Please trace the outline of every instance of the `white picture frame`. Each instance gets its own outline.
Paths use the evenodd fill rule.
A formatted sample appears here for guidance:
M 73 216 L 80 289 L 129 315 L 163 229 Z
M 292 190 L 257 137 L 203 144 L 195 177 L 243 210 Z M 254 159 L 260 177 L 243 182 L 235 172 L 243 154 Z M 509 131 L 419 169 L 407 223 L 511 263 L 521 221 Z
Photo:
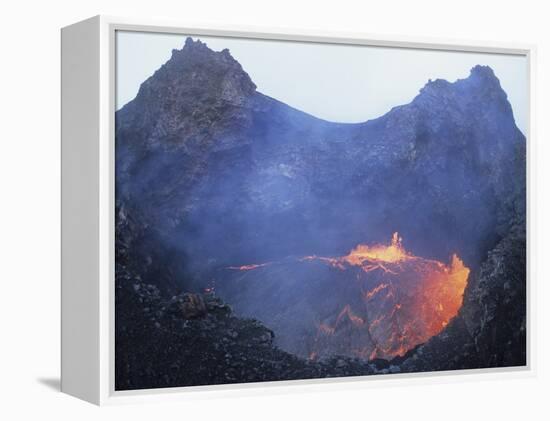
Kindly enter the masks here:
M 532 207 L 531 201 L 534 141 L 533 136 L 535 79 L 533 62 L 536 54 L 534 45 L 391 37 L 361 34 L 248 27 L 229 25 L 198 25 L 148 19 L 137 19 L 97 16 L 61 29 L 62 63 L 62 251 L 62 368 L 61 391 L 98 405 L 202 397 L 223 394 L 235 395 L 264 393 L 266 388 L 276 388 L 277 393 L 348 387 L 376 387 L 382 382 L 392 384 L 404 382 L 422 383 L 447 382 L 464 374 L 477 379 L 499 376 L 530 376 L 535 372 L 532 338 L 534 318 L 534 286 L 531 280 L 529 258 L 527 268 L 527 366 L 516 368 L 461 370 L 448 372 L 405 374 L 312 380 L 298 380 L 269 383 L 189 387 L 133 391 L 115 391 L 114 386 L 114 123 L 115 101 L 115 34 L 116 30 L 250 38 L 438 50 L 521 55 L 526 57 L 528 64 L 529 86 L 527 138 L 527 200 L 528 206 L 527 241 L 529 257 Z

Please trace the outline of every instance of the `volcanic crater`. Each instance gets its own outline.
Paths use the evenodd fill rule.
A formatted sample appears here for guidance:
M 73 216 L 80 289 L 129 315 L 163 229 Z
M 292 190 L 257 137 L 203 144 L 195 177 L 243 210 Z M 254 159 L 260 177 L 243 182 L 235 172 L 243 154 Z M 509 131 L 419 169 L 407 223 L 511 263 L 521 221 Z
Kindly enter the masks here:
M 370 360 L 375 358 L 390 359 L 400 356 L 440 332 L 459 311 L 470 270 L 456 254 L 451 255 L 448 263 L 416 256 L 404 248 L 402 239 L 396 231 L 388 244 L 360 244 L 346 255 L 339 257 L 307 256 L 276 261 L 227 267 L 219 288 L 219 293 L 235 306 L 235 310 L 243 316 L 257 318 L 273 329 L 279 346 L 290 352 L 311 359 L 342 355 Z
M 407 372 L 521 365 L 526 362 L 526 254 L 525 249 L 526 191 L 526 138 L 516 126 L 512 108 L 492 68 L 477 64 L 466 78 L 455 81 L 429 80 L 410 103 L 396 106 L 379 118 L 354 125 L 324 121 L 259 92 L 251 78 L 227 50 L 214 52 L 201 42 L 190 39 L 140 87 L 137 97 L 116 112 L 116 350 L 117 384 L 120 389 L 375 374 L 392 369 Z M 195 310 L 182 312 L 179 303 L 202 303 Z

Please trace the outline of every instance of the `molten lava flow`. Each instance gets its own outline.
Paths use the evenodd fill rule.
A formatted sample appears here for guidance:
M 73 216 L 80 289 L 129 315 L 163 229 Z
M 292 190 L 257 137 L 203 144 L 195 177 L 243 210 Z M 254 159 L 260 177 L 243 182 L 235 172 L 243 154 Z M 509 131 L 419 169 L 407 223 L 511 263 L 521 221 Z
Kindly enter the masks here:
M 406 261 L 415 258 L 411 255 L 402 247 L 402 239 L 396 231 L 392 237 L 390 245 L 377 245 L 371 246 L 360 244 L 347 255 L 340 258 L 340 260 L 344 261 L 351 265 L 358 266 L 363 266 L 365 262 L 382 263 L 397 263 Z
M 380 269 L 388 273 L 396 274 L 387 264 L 399 264 L 416 258 L 404 249 L 402 243 L 402 239 L 397 232 L 393 234 L 392 239 L 389 245 L 385 245 L 379 244 L 371 246 L 360 244 L 356 247 L 347 255 L 337 258 L 313 256 L 302 257 L 301 261 L 318 260 L 326 263 L 341 270 L 346 270 L 346 265 L 355 266 L 359 266 L 365 272 L 369 272 Z
M 436 260 L 423 259 L 406 251 L 402 244 L 402 240 L 396 232 L 388 245 L 359 245 L 346 256 L 331 258 L 312 256 L 302 259 L 302 261 L 318 260 L 342 271 L 350 270 L 354 267 L 360 268 L 362 274 L 355 278 L 360 285 L 362 302 L 353 307 L 348 303 L 344 303 L 342 309 L 332 321 L 330 316 L 323 323 L 319 323 L 313 351 L 309 354 L 316 357 L 338 353 L 345 353 L 363 358 L 390 358 L 404 355 L 407 351 L 424 342 L 441 331 L 459 311 L 470 270 L 456 254 L 452 256 L 449 266 Z M 350 349 L 341 349 L 344 343 L 353 344 Z M 344 316 L 350 323 L 344 325 Z
M 244 271 L 248 271 L 263 267 L 265 267 L 271 264 L 271 262 L 267 262 L 269 263 L 256 264 L 252 264 L 239 266 L 231 266 L 227 267 L 227 269 L 232 270 Z
M 383 290 L 388 288 L 390 285 L 386 283 L 382 283 L 380 284 L 368 291 L 364 294 L 365 300 L 367 300 L 371 298 L 376 294 Z
M 262 280 L 262 285 L 288 280 L 292 288 L 299 288 L 304 299 L 296 309 L 293 298 L 277 302 L 281 307 L 263 320 L 268 324 L 273 320 L 285 320 L 280 337 L 285 335 L 284 327 L 294 323 L 307 332 L 303 349 L 288 341 L 288 348 L 298 349 L 297 353 L 313 359 L 333 355 L 348 355 L 367 359 L 380 358 L 389 359 L 399 356 L 441 332 L 457 314 L 461 306 L 470 270 L 455 253 L 448 264 L 435 260 L 422 258 L 406 250 L 398 233 L 394 233 L 390 242 L 386 244 L 359 244 L 346 255 L 337 257 L 308 256 L 276 262 L 232 266 L 226 269 L 237 271 L 249 271 L 271 265 L 278 267 L 258 271 L 253 278 Z M 328 271 L 321 267 L 311 268 L 305 265 L 316 264 L 327 265 Z M 286 319 L 280 312 L 291 311 L 292 317 Z M 306 310 L 303 316 L 299 314 L 301 306 Z M 306 316 L 308 321 L 298 321 Z M 310 281 L 297 284 L 291 282 Z

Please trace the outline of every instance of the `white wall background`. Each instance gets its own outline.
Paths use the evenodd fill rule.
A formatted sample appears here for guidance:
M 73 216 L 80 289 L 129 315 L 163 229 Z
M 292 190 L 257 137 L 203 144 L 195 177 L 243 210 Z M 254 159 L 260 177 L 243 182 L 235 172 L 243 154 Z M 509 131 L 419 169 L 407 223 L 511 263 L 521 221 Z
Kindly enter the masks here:
M 37 1 L 21 0 L 2 3 L 0 86 L 1 109 L 0 178 L 2 195 L 0 224 L 0 323 L 2 340 L 0 346 L 0 418 L 7 420 L 30 419 L 93 420 L 166 420 L 170 419 L 269 420 L 416 420 L 488 420 L 549 419 L 548 399 L 550 386 L 548 331 L 550 324 L 547 302 L 550 298 L 549 277 L 544 240 L 549 234 L 546 216 L 550 214 L 547 184 L 549 171 L 550 49 L 549 10 L 544 1 L 415 0 L 304 1 L 290 0 L 264 1 L 226 0 L 154 0 Z M 57 392 L 59 369 L 59 185 L 60 181 L 59 104 L 59 28 L 98 13 L 178 19 L 191 21 L 313 28 L 385 34 L 538 43 L 535 143 L 532 166 L 537 185 L 531 197 L 534 208 L 532 266 L 537 316 L 534 330 L 537 371 L 536 377 L 511 379 L 501 376 L 489 381 L 467 376 L 436 383 L 424 380 L 408 380 L 402 387 L 386 382 L 348 387 L 316 387 L 301 393 L 282 394 L 272 390 L 238 398 L 98 409 Z

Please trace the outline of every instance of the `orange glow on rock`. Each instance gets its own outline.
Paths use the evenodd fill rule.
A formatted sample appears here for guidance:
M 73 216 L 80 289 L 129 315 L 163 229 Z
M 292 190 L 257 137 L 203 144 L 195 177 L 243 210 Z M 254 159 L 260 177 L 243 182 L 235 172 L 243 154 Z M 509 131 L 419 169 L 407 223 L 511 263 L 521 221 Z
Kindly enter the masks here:
M 253 264 L 238 266 L 231 266 L 227 267 L 227 269 L 232 270 L 244 271 L 248 271 L 256 269 L 263 267 L 265 267 L 271 264 L 270 262 L 266 263 L 258 264 Z
M 294 260 L 302 264 L 318 262 L 340 272 L 350 272 L 349 276 L 334 274 L 335 279 L 346 280 L 350 301 L 343 300 L 340 307 L 327 316 L 323 315 L 312 328 L 312 334 L 315 339 L 311 349 L 306 356 L 311 359 L 332 355 L 348 355 L 368 359 L 379 358 L 390 359 L 397 356 L 401 356 L 414 347 L 425 342 L 442 331 L 457 314 L 462 304 L 464 291 L 471 271 L 457 255 L 453 254 L 448 264 L 435 260 L 422 258 L 406 250 L 401 237 L 396 231 L 388 244 L 359 244 L 346 255 L 339 257 L 306 256 Z M 269 262 L 265 263 L 227 267 L 232 270 L 248 271 L 279 263 Z M 353 288 L 357 288 L 358 300 L 354 296 Z
M 457 314 L 462 304 L 464 290 L 466 286 L 470 270 L 455 253 L 448 264 L 416 256 L 406 250 L 398 233 L 394 233 L 391 241 L 388 245 L 378 244 L 372 246 L 361 244 L 354 248 L 348 255 L 335 258 L 309 256 L 301 261 L 317 260 L 340 270 L 350 270 L 355 267 L 360 268 L 364 275 L 357 278 L 359 282 L 363 282 L 371 286 L 362 292 L 364 307 L 353 310 L 349 304 L 345 305 L 332 324 L 325 322 L 319 324 L 313 353 L 316 358 L 333 350 L 336 343 L 340 344 L 351 340 L 359 343 L 346 353 L 367 359 L 380 358 L 390 359 L 397 356 L 402 356 L 409 350 L 440 333 Z M 342 328 L 344 319 L 350 319 L 352 327 Z

